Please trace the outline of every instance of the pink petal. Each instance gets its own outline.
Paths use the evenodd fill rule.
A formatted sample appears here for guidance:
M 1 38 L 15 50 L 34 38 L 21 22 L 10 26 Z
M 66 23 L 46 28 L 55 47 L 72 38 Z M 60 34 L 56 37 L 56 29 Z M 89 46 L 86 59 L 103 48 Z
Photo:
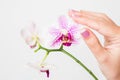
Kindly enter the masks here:
M 50 31 L 49 29 L 50 34 L 55 35 L 59 35 L 60 33 L 60 29 L 51 28 Z
M 75 38 L 72 42 L 72 44 L 78 44 L 78 40 L 76 39 Z
M 60 21 L 58 21 L 61 28 L 66 29 L 68 25 L 67 22 L 66 18 L 64 17 L 66 16 L 60 16 L 58 20 Z
M 61 40 L 58 38 L 60 38 L 62 34 L 59 34 L 54 40 L 52 43 L 52 46 L 56 46 L 54 45 L 59 44 L 61 43 Z
M 77 26 L 78 25 L 73 25 L 69 28 L 69 32 L 72 34 L 74 34 L 78 32 L 79 30 Z

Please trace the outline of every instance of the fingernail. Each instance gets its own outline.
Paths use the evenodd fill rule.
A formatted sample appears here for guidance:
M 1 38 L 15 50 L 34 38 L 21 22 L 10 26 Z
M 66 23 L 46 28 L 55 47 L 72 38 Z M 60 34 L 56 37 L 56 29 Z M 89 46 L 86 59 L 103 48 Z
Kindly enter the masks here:
M 73 17 L 73 13 L 72 10 L 69 10 L 69 16 L 72 17 Z
M 74 13 L 78 11 L 76 10 L 75 10 L 71 9 L 73 10 L 69 10 Z
M 73 10 L 69 10 L 69 13 L 71 17 L 76 17 L 78 13 L 77 11 L 72 9 Z
M 81 32 L 82 37 L 84 38 L 88 38 L 90 35 L 89 31 L 85 29 L 84 28 Z

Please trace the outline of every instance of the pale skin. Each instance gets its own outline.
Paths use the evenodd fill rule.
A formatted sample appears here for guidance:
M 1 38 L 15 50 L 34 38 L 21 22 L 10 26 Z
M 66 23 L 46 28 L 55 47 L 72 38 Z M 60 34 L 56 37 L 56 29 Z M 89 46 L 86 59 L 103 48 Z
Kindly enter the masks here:
M 70 10 L 68 14 L 69 14 L 69 15 L 76 23 L 84 25 L 88 27 L 89 27 L 89 28 L 85 28 L 85 32 L 86 31 L 90 34 L 86 37 L 83 36 L 83 38 L 91 51 L 93 53 L 97 60 L 99 64 L 99 66 L 102 72 L 105 76 L 107 80 L 120 80 L 120 27 L 113 22 L 108 16 L 102 13 L 93 12 L 89 11 L 83 11 L 85 10 L 78 11 L 74 10 Z M 105 43 L 103 44 L 105 45 L 101 45 L 101 44 L 95 34 L 89 29 L 90 28 L 94 30 L 98 32 L 99 33 L 104 36 Z

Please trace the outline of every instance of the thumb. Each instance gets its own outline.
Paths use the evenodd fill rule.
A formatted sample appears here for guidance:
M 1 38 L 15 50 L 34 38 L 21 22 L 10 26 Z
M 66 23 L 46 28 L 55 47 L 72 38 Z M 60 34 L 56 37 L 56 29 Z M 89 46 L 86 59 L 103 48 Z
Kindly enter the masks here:
M 106 58 L 102 56 L 106 55 L 105 52 L 106 54 L 106 49 L 105 51 L 104 46 L 103 48 L 95 34 L 90 30 L 88 29 L 83 29 L 81 32 L 81 34 L 87 45 L 94 55 L 98 61 L 99 61 L 104 58 Z

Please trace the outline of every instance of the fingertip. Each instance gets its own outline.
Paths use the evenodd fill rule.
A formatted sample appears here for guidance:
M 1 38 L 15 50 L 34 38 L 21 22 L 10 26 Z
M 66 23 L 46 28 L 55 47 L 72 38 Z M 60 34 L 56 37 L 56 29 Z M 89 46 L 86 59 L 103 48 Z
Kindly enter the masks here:
M 71 18 L 73 14 L 73 10 L 71 8 L 68 12 L 68 14 Z
M 69 16 L 71 17 L 75 17 L 79 15 L 79 11 L 71 9 L 71 10 L 68 11 Z
M 81 32 L 82 37 L 86 39 L 87 38 L 90 36 L 90 32 L 86 29 L 82 29 Z
M 100 60 L 100 56 L 101 58 L 103 56 L 105 52 L 103 51 L 105 51 L 104 48 L 104 46 L 103 48 L 99 41 L 96 35 L 90 30 L 85 28 L 85 29 L 82 30 L 81 33 L 82 36 L 87 45 L 92 52 L 95 56 L 97 59 L 98 60 Z

